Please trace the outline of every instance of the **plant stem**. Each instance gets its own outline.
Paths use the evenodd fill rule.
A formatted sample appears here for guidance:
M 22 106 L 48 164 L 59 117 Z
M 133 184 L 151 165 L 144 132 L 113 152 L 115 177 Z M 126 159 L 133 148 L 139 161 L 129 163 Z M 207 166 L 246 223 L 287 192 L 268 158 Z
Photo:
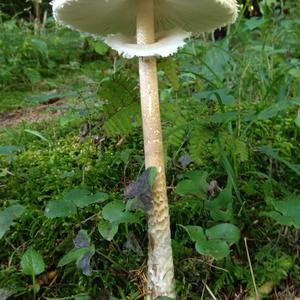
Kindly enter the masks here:
M 143 123 L 145 164 L 146 169 L 150 167 L 156 167 L 157 171 L 157 176 L 153 186 L 152 194 L 153 198 L 153 209 L 149 212 L 148 223 L 148 292 L 147 299 L 154 299 L 160 296 L 175 297 L 174 284 L 174 272 L 170 232 L 169 212 L 166 185 L 164 162 L 164 156 L 162 138 L 157 73 L 156 59 L 153 57 L 149 58 L 139 58 L 139 65 L 141 105 Z M 137 43 L 142 45 L 154 43 L 155 39 L 154 16 L 154 0 L 137 0 Z

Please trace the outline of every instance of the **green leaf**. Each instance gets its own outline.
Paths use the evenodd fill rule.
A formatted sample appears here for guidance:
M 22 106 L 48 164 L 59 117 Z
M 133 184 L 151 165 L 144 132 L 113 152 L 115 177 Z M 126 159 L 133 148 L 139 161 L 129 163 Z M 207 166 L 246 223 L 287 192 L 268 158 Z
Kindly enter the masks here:
M 43 258 L 40 253 L 31 248 L 30 247 L 23 255 L 21 261 L 22 272 L 23 274 L 28 275 L 35 276 L 40 274 L 45 271 L 45 266 Z
M 105 55 L 108 52 L 109 48 L 103 41 L 97 40 L 97 41 L 95 40 L 91 42 L 93 48 L 95 52 L 101 55 Z
M 206 240 L 206 236 L 205 236 L 203 228 L 199 226 L 182 226 L 181 224 L 181 228 L 182 227 L 186 230 L 190 237 L 193 242 L 201 242 Z
M 77 207 L 82 208 L 83 208 L 95 203 L 100 203 L 106 201 L 108 198 L 108 194 L 101 192 L 99 192 L 93 195 L 87 190 L 83 189 L 73 189 L 66 193 L 63 200 L 73 202 Z
M 49 140 L 43 136 L 40 132 L 32 130 L 25 129 L 24 132 L 26 132 L 37 137 L 46 142 L 47 142 L 50 147 L 51 147 L 52 144 L 51 144 L 50 140 Z
M 112 223 L 128 223 L 133 222 L 137 219 L 136 218 L 134 214 L 128 211 L 126 211 L 126 206 L 123 202 L 119 201 L 116 200 L 109 203 L 105 206 L 104 207 L 102 211 L 102 215 L 104 219 Z
M 206 172 L 196 171 L 192 171 L 194 172 L 189 172 L 187 175 L 188 179 L 182 181 L 177 184 L 175 192 L 180 195 L 183 196 L 189 195 L 193 195 L 199 198 L 200 198 L 204 197 L 207 193 L 209 186 L 210 185 L 206 182 L 207 174 Z
M 240 240 L 240 230 L 235 226 L 231 224 L 223 223 L 225 224 L 220 224 L 208 229 L 204 232 L 203 228 L 198 226 L 185 226 L 179 225 L 187 231 L 192 241 L 196 243 L 195 247 L 196 247 L 197 252 L 203 255 L 213 257 L 218 260 L 226 257 L 229 253 L 229 244 L 236 243 Z
M 103 220 L 99 223 L 98 228 L 99 232 L 105 240 L 109 241 L 113 241 L 112 240 L 118 231 L 119 224 L 115 222 L 113 223 L 110 222 L 105 220 Z
M 25 209 L 25 207 L 21 205 L 14 205 L 7 208 L 0 212 L 0 240 L 9 229 L 15 219 L 20 217 L 23 213 Z
M 229 247 L 225 241 L 219 240 L 213 240 L 209 241 L 203 241 L 196 243 L 196 248 L 197 252 L 205 256 L 211 256 L 218 260 L 222 259 L 227 256 L 230 252 Z
M 219 224 L 211 228 L 207 229 L 205 233 L 207 236 L 209 240 L 216 240 L 216 239 L 225 241 L 230 244 L 233 243 L 237 243 L 240 239 L 240 232 L 239 228 L 234 225 L 227 223 L 222 223 L 224 224 Z
M 226 188 L 222 191 L 219 194 L 216 198 L 212 200 L 208 200 L 205 202 L 206 206 L 209 210 L 211 217 L 216 221 L 222 221 L 226 222 L 228 221 L 232 222 L 234 220 L 233 211 L 233 203 L 232 190 L 232 186 L 231 184 L 227 184 Z
M 49 201 L 46 207 L 45 212 L 45 216 L 48 218 L 67 217 L 74 216 L 76 213 L 77 212 L 76 207 L 73 202 L 64 200 L 57 200 L 55 201 Z
M 76 188 L 71 190 L 64 195 L 63 199 L 51 201 L 48 202 L 45 212 L 45 216 L 49 218 L 64 217 L 74 216 L 77 212 L 77 208 L 83 208 L 95 203 L 99 203 L 103 202 L 108 199 L 108 194 L 101 192 L 99 192 L 93 195 L 87 190 L 81 189 Z
M 61 258 L 58 264 L 58 267 L 61 267 L 73 262 L 77 261 L 80 258 L 87 252 L 90 250 L 89 247 L 85 247 L 87 248 L 83 248 L 75 249 L 75 248 L 70 251 L 64 256 Z
M 297 229 L 300 229 L 300 195 L 296 196 L 293 197 L 293 198 L 281 201 L 275 201 L 274 200 L 273 205 L 276 211 L 274 211 L 263 213 L 263 215 L 266 215 L 272 218 L 278 223 L 282 225 L 293 226 Z

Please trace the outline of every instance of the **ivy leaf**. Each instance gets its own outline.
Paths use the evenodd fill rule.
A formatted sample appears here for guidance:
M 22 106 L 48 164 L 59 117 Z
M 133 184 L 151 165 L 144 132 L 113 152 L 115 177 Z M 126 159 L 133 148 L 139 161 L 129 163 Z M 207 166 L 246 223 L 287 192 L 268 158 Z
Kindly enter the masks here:
M 273 205 L 276 211 L 273 211 L 264 213 L 264 215 L 266 215 L 272 218 L 278 223 L 282 225 L 293 226 L 297 229 L 300 229 L 300 195 L 296 196 L 293 197 L 293 198 L 281 201 L 275 201 L 274 200 Z
M 194 172 L 189 172 L 185 175 L 189 178 L 178 183 L 175 191 L 178 195 L 183 196 L 191 195 L 195 196 L 199 198 L 203 198 L 207 194 L 209 187 L 209 185 L 206 180 L 208 174 L 206 172 L 196 171 L 192 171 Z
M 222 259 L 228 255 L 230 253 L 228 244 L 224 241 L 220 240 L 213 240 L 209 241 L 203 241 L 196 243 L 196 248 L 197 252 L 205 256 L 211 256 L 218 260 Z
M 113 223 L 129 223 L 133 222 L 137 219 L 136 218 L 134 214 L 128 211 L 126 211 L 126 205 L 120 201 L 115 200 L 107 204 L 102 210 L 102 215 L 105 220 L 110 222 Z
M 77 189 L 73 189 L 66 193 L 63 200 L 73 202 L 75 206 L 79 208 L 83 208 L 95 203 L 99 203 L 103 202 L 108 199 L 108 194 L 100 192 L 99 192 L 94 195 L 91 194 L 88 190 L 75 188 Z
M 44 261 L 40 253 L 31 248 L 30 247 L 23 255 L 21 261 L 21 265 L 23 274 L 27 275 L 34 276 L 38 275 L 45 271 L 45 266 Z
M 214 220 L 227 222 L 228 221 L 232 222 L 234 218 L 233 213 L 233 209 L 232 188 L 231 184 L 228 184 L 225 189 L 221 192 L 219 194 L 215 199 L 206 201 L 206 206 L 209 210 L 211 216 Z
M 14 205 L 7 208 L 0 212 L 0 240 L 9 229 L 15 219 L 20 217 L 23 213 L 25 209 L 25 207 L 21 205 Z
M 205 240 L 207 240 L 206 239 L 203 228 L 199 226 L 180 226 L 182 227 L 186 230 L 190 237 L 193 242 L 201 242 Z
M 87 190 L 81 189 L 76 188 L 71 190 L 65 194 L 63 198 L 59 200 L 49 201 L 46 207 L 45 212 L 45 216 L 49 218 L 64 217 L 68 217 L 73 216 L 77 213 L 77 208 L 83 208 L 88 206 L 92 204 L 104 202 L 108 199 L 108 194 L 101 192 L 99 192 L 93 195 Z
M 108 241 L 112 241 L 112 240 L 116 234 L 118 230 L 119 224 L 115 222 L 112 223 L 108 221 L 104 220 L 103 221 L 99 223 L 98 228 L 99 233 L 101 234 L 104 239 Z
M 209 240 L 221 240 L 225 241 L 230 244 L 235 243 L 237 243 L 240 239 L 240 232 L 239 228 L 232 224 L 226 223 L 222 223 L 224 224 L 219 224 L 213 227 L 206 230 L 205 233 Z
M 240 230 L 235 226 L 231 224 L 225 223 L 223 224 L 219 224 L 209 229 L 205 230 L 201 227 L 197 226 L 184 226 L 180 225 L 187 231 L 192 241 L 196 243 L 195 245 L 196 251 L 202 255 L 214 257 L 216 260 L 222 259 L 227 256 L 230 252 L 230 244 L 239 242 L 240 236 Z
M 45 210 L 45 216 L 48 218 L 67 217 L 74 216 L 76 213 L 77 212 L 76 207 L 73 203 L 72 201 L 67 201 L 63 199 L 62 200 L 50 201 L 48 203 Z

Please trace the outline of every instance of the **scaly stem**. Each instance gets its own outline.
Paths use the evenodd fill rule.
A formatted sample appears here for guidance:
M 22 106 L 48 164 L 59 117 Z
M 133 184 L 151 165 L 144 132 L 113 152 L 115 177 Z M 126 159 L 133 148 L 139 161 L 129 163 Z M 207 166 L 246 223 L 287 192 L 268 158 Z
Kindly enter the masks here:
M 160 296 L 175 297 L 174 280 L 174 272 L 170 232 L 169 212 L 166 185 L 161 125 L 159 101 L 157 73 L 156 59 L 153 57 L 149 58 L 139 58 L 139 65 L 141 105 L 143 124 L 145 163 L 146 168 L 153 167 L 157 167 L 157 176 L 152 190 L 153 200 L 153 208 L 149 214 L 148 223 L 148 237 L 149 241 L 148 252 L 148 292 L 147 299 L 154 299 Z M 154 12 L 154 0 L 136 0 L 137 6 L 137 43 L 142 45 L 154 43 L 155 39 Z

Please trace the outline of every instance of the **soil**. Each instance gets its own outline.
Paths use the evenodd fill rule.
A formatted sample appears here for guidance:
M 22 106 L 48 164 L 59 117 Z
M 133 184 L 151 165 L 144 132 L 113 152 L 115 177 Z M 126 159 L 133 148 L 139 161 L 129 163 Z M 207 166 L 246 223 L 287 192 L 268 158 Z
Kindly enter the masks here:
M 63 107 L 63 99 L 58 99 L 55 101 L 51 101 L 46 104 L 42 104 L 35 106 L 31 108 L 24 108 L 6 112 L 0 114 L 0 128 L 9 128 L 14 127 L 24 122 L 28 122 L 32 123 L 34 122 L 49 121 L 63 114 L 64 110 L 58 108 Z

